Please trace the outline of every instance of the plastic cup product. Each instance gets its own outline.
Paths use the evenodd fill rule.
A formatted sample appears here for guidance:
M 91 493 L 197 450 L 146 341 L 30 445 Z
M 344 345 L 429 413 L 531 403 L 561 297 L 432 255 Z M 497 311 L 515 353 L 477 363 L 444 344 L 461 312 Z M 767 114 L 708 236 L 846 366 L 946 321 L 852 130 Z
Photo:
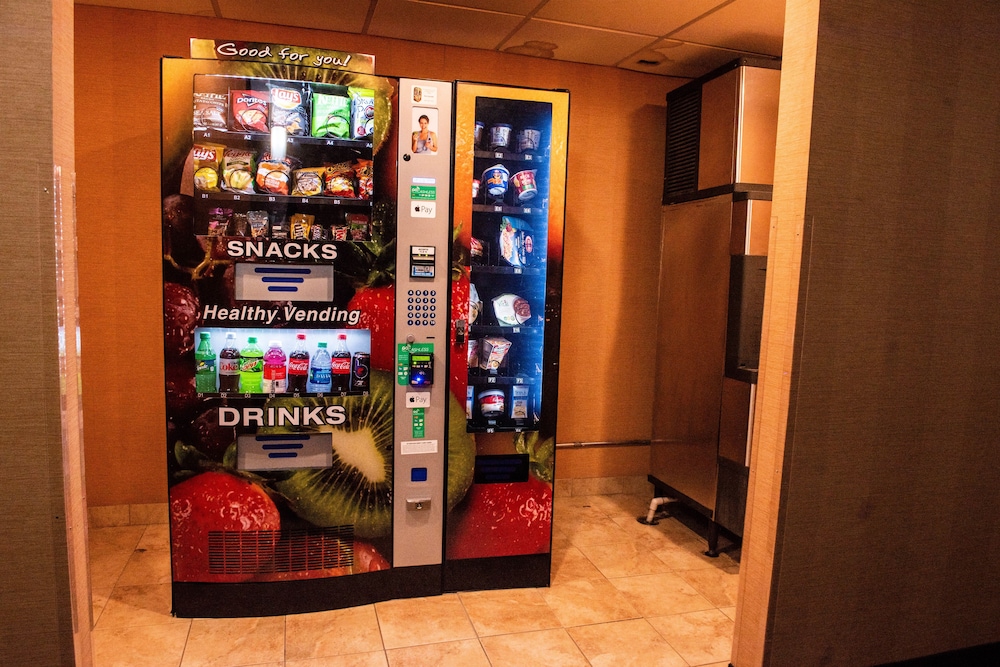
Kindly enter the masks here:
M 537 170 L 526 170 L 515 173 L 510 180 L 513 186 L 516 197 L 519 202 L 526 202 L 534 198 L 537 193 L 537 186 L 535 176 Z
M 505 148 L 509 146 L 513 128 L 510 124 L 500 123 L 490 127 L 490 149 Z
M 527 127 L 520 129 L 516 136 L 517 146 L 517 152 L 530 152 L 537 151 L 541 143 L 541 132 L 534 128 Z
M 474 128 L 474 146 L 481 146 L 485 127 L 483 122 L 476 120 Z
M 502 199 L 508 188 L 510 173 L 508 169 L 500 163 L 484 170 L 482 177 L 481 182 L 485 187 L 487 195 L 495 199 Z

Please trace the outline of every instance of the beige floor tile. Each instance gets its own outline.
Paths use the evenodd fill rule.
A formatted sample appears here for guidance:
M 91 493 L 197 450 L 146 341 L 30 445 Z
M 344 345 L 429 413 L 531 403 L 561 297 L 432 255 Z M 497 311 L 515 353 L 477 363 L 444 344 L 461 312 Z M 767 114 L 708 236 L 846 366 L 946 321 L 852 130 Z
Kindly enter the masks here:
M 146 526 L 141 538 L 136 548 L 147 550 L 164 550 L 169 551 L 170 547 L 169 526 L 166 524 L 152 524 Z
M 125 526 L 88 528 L 89 550 L 100 555 L 109 552 L 115 552 L 119 553 L 123 551 L 129 554 L 135 549 L 145 530 L 145 526 Z
M 121 574 L 117 585 L 139 585 L 157 583 L 171 583 L 171 560 L 169 551 L 161 550 L 137 551 L 133 553 Z
M 686 581 L 717 607 L 735 606 L 737 601 L 739 570 L 738 565 L 722 568 L 710 568 L 680 571 L 676 572 Z
M 458 597 L 453 594 L 448 595 L 382 602 L 375 605 L 384 645 L 388 649 L 475 638 L 475 631 Z
M 94 659 L 94 667 L 176 667 L 180 664 L 189 630 L 188 624 L 167 624 L 137 627 L 102 629 L 95 629 L 91 634 Z
M 611 518 L 630 519 L 635 522 L 637 517 L 645 514 L 648 509 L 649 499 L 622 493 L 613 495 L 593 496 L 590 499 L 592 505 L 604 512 L 606 516 Z
M 623 543 L 629 541 L 628 533 L 606 518 L 596 520 L 587 520 L 578 522 L 567 528 L 570 538 L 570 542 L 577 547 L 590 544 L 602 545 Z
M 683 542 L 676 537 L 665 533 L 655 526 L 639 523 L 635 518 L 623 517 L 612 517 L 610 520 L 627 534 L 631 542 L 644 547 L 651 551 L 659 548 L 673 546 Z
M 583 544 L 577 548 L 598 568 L 605 577 L 613 578 L 652 574 L 667 572 L 670 568 L 650 551 L 642 546 L 638 546 L 630 542 L 619 542 L 610 544 Z
M 637 618 L 639 614 L 624 595 L 606 580 L 579 580 L 563 584 L 557 584 L 548 589 L 542 589 L 543 598 L 564 627 L 623 620 Z
M 168 503 L 143 504 L 134 504 L 129 506 L 129 522 L 134 525 L 168 524 L 169 518 L 169 514 Z
M 564 549 L 572 546 L 570 539 L 569 534 L 554 526 L 553 529 L 551 547 L 552 551 L 560 549 Z
M 687 663 L 681 657 L 645 619 L 631 620 L 570 628 L 567 631 L 593 667 L 687 667 Z
M 96 627 L 102 613 L 107 604 L 111 593 L 110 592 L 99 592 L 91 586 L 91 601 L 92 627 Z
M 175 623 L 189 623 L 189 619 L 179 619 L 171 616 L 171 584 L 152 584 L 129 586 L 116 586 L 108 600 L 95 626 L 99 629 Z
M 577 478 L 572 480 L 573 493 L 576 496 L 614 494 L 621 494 L 624 489 L 623 478 L 619 477 L 598 477 L 594 478 Z
M 710 609 L 716 606 L 676 573 L 662 573 L 658 574 L 620 578 L 611 580 L 612 585 L 623 594 L 640 614 L 647 617 Z
M 701 665 L 728 660 L 731 654 L 732 638 L 734 626 L 733 621 L 717 609 L 649 618 L 649 622 L 690 665 Z
M 285 659 L 292 660 L 376 652 L 381 652 L 383 648 L 377 616 L 373 604 L 358 607 L 321 612 L 289 615 L 285 623 Z
M 262 618 L 208 619 L 194 619 L 191 623 L 191 628 L 181 667 L 231 667 L 284 661 L 284 617 L 267 617 Z
M 124 526 L 116 527 L 89 529 L 89 545 L 88 552 L 92 589 L 105 597 L 110 596 L 113 587 L 118 581 L 135 550 L 144 530 L 144 526 Z
M 729 618 L 734 621 L 736 620 L 736 606 L 730 606 L 728 607 L 720 607 L 719 609 Z
M 551 584 L 557 584 L 580 580 L 604 580 L 605 576 L 593 564 L 578 548 L 571 546 L 564 549 L 554 550 L 552 554 L 552 567 Z
M 462 640 L 460 641 L 439 643 L 388 650 L 386 653 L 389 667 L 490 667 L 490 663 L 479 640 Z
M 542 593 L 535 589 L 509 589 L 505 590 L 460 593 L 459 597 L 479 637 L 556 628 L 561 627 L 560 622 L 546 603 Z
M 737 565 L 728 555 L 722 554 L 714 558 L 705 555 L 705 545 L 701 543 L 684 542 L 667 544 L 653 549 L 653 553 L 672 570 L 691 570 L 695 569 L 732 567 Z
M 373 652 L 299 660 L 288 660 L 284 663 L 284 667 L 387 667 L 388 663 L 384 651 Z
M 88 508 L 88 523 L 91 529 L 110 527 L 129 526 L 129 510 L 128 505 L 117 505 L 115 506 L 93 506 Z
M 492 667 L 526 667 L 530 666 L 561 667 L 589 667 L 589 663 L 566 631 L 559 629 L 482 638 L 481 641 Z

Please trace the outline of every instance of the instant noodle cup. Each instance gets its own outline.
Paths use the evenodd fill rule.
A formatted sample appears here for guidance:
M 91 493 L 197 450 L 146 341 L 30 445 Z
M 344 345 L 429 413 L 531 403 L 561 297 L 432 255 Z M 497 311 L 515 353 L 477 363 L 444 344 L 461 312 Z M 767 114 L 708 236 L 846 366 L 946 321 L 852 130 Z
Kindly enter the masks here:
M 479 403 L 480 411 L 484 418 L 494 418 L 503 416 L 505 412 L 505 395 L 503 391 L 499 389 L 491 389 L 479 393 L 477 398 Z
M 481 181 L 485 186 L 486 192 L 490 197 L 498 200 L 503 198 L 508 188 L 510 171 L 500 163 L 487 169 L 483 173 Z
M 515 194 L 518 202 L 526 202 L 532 199 L 537 193 L 537 186 L 535 178 L 536 170 L 526 170 L 515 173 L 511 178 Z
M 517 152 L 533 152 L 538 150 L 541 142 L 541 132 L 535 128 L 528 127 L 520 129 L 516 136 Z
M 474 128 L 474 146 L 478 147 L 482 145 L 482 141 L 485 128 L 484 122 L 476 120 Z
M 513 129 L 511 125 L 504 123 L 500 123 L 491 126 L 489 135 L 490 139 L 489 145 L 491 149 L 505 148 L 509 146 L 512 132 Z

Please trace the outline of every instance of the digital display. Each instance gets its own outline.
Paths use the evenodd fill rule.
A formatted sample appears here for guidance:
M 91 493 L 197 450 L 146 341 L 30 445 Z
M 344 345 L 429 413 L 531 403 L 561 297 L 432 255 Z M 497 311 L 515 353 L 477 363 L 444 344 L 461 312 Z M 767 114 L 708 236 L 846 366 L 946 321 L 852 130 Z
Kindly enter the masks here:
M 410 359 L 414 362 L 429 362 L 432 358 L 428 355 L 412 355 Z

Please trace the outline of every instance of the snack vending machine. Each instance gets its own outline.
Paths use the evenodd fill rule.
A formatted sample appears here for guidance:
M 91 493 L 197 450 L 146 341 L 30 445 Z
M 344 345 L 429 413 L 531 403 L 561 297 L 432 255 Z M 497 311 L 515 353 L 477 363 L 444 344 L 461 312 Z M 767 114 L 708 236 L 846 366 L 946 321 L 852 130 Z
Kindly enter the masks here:
M 475 439 L 474 482 L 447 518 L 444 590 L 548 586 L 551 566 L 551 525 L 555 443 L 569 93 L 458 82 L 455 95 L 454 228 L 450 390 L 463 405 L 462 428 Z
M 207 617 L 273 615 L 358 605 L 388 598 L 440 594 L 444 515 L 466 492 L 472 480 L 473 438 L 465 429 L 464 411 L 447 390 L 452 83 L 391 79 L 348 70 L 347 64 L 372 60 L 336 52 L 307 53 L 302 48 L 229 42 L 204 49 L 207 58 L 162 60 L 162 211 L 166 433 L 174 615 Z M 268 56 L 271 61 L 245 62 L 223 59 L 224 54 Z

